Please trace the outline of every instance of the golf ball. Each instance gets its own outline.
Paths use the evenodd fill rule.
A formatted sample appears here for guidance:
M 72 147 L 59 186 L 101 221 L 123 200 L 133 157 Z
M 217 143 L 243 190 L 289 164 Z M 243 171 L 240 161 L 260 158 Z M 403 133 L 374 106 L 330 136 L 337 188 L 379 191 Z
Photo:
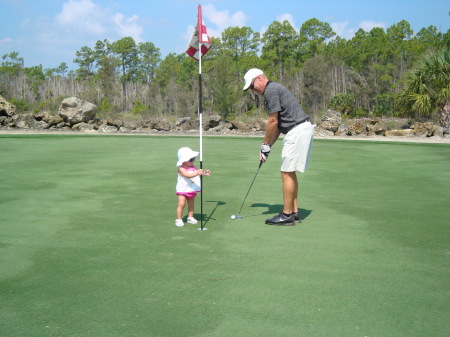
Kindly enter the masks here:
M 231 219 L 235 220 L 234 219 L 236 218 L 235 215 L 231 215 Z

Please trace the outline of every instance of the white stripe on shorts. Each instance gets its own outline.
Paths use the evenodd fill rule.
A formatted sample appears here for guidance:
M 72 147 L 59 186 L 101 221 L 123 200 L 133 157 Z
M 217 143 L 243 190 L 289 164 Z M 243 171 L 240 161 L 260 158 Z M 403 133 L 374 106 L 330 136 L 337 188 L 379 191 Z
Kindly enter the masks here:
M 308 166 L 313 140 L 314 129 L 315 125 L 313 125 L 308 121 L 295 127 L 287 133 L 283 141 L 281 168 L 281 172 L 295 172 L 293 171 L 305 172 Z

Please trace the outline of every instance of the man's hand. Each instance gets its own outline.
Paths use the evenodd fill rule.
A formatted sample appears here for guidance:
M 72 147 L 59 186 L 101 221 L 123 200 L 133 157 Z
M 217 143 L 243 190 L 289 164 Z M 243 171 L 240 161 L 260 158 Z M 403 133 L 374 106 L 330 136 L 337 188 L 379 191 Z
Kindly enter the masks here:
M 262 144 L 260 154 L 260 160 L 263 162 L 265 162 L 267 159 L 270 153 L 270 145 L 266 144 Z

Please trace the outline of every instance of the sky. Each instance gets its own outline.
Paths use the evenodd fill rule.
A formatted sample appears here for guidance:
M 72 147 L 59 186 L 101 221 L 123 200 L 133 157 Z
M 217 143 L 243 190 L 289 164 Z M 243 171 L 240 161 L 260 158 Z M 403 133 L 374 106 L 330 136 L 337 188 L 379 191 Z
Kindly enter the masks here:
M 195 25 L 198 5 L 202 5 L 203 19 L 210 36 L 221 38 L 221 34 L 227 27 L 244 26 L 250 27 L 253 31 L 263 34 L 269 25 L 275 21 L 288 20 L 298 33 L 302 24 L 312 18 L 329 23 L 337 35 L 349 40 L 359 28 L 369 31 L 375 27 L 387 28 L 403 20 L 408 21 L 415 33 L 434 24 L 444 34 L 450 27 L 450 2 L 446 0 L 319 0 L 213 0 L 202 2 L 195 0 L 0 0 L 0 57 L 17 51 L 27 67 L 42 65 L 44 69 L 57 67 L 64 61 L 71 71 L 77 69 L 78 65 L 74 63 L 75 53 L 85 46 L 94 48 L 96 41 L 107 39 L 110 43 L 130 35 L 137 42 L 151 42 L 159 49 L 163 58 L 170 53 L 180 54 L 185 51 Z

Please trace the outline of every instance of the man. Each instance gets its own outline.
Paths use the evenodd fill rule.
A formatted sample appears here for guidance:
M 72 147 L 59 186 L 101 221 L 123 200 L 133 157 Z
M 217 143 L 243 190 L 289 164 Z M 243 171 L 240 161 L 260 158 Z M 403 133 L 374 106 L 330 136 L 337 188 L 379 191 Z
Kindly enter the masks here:
M 279 214 L 270 219 L 267 219 L 265 223 L 269 225 L 285 225 L 290 226 L 295 225 L 295 222 L 302 222 L 298 210 L 298 183 L 296 171 L 303 172 L 307 169 L 312 143 L 314 127 L 309 121 L 309 117 L 301 107 L 292 93 L 281 84 L 269 80 L 260 69 L 252 68 L 244 76 L 245 84 L 243 88 L 244 92 L 249 89 L 258 94 L 264 96 L 266 107 L 269 115 L 264 138 L 260 153 L 260 161 L 265 162 L 269 155 L 271 147 L 277 140 L 282 132 L 285 136 L 283 143 L 281 169 L 284 202 L 283 211 Z

